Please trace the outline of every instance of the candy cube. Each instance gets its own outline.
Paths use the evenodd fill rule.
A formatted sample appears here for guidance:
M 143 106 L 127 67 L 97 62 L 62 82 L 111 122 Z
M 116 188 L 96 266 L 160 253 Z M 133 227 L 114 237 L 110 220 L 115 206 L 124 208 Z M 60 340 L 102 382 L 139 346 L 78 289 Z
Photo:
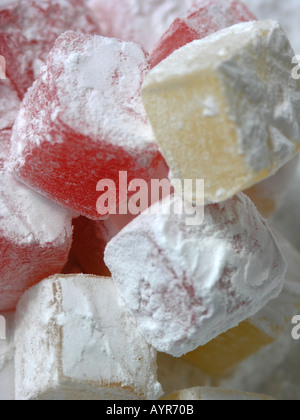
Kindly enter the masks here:
M 107 243 L 137 216 L 132 214 L 128 211 L 127 214 L 110 215 L 106 220 L 96 221 L 88 219 L 84 217 L 80 217 L 74 220 L 74 232 L 71 253 L 82 268 L 84 273 L 104 276 L 111 275 L 104 262 L 104 253 Z M 157 197 L 152 192 L 151 186 L 154 182 L 163 180 L 168 185 L 168 176 L 169 170 L 164 161 L 162 161 L 159 166 L 148 185 L 148 203 L 147 207 L 155 203 Z M 169 182 L 169 189 L 161 190 L 161 199 L 169 195 L 172 187 Z
M 16 355 L 15 359 L 16 373 L 16 398 L 20 400 L 77 400 L 126 399 L 158 399 L 162 394 L 161 387 L 156 378 L 156 352 L 146 342 L 137 330 L 132 321 L 126 314 L 122 303 L 115 289 L 112 279 L 81 275 L 64 277 L 57 275 L 42 282 L 25 293 L 18 306 L 16 325 Z
M 293 317 L 300 309 L 300 255 L 279 233 L 274 232 L 281 251 L 288 265 L 284 287 L 278 298 L 271 301 L 260 311 L 252 317 L 245 321 L 235 328 L 218 337 L 203 347 L 200 347 L 193 352 L 189 353 L 182 358 L 190 362 L 199 369 L 208 374 L 219 377 L 223 376 L 240 363 L 263 348 L 278 340 L 290 325 Z
M 256 394 L 237 391 L 228 390 L 216 388 L 205 388 L 198 387 L 184 390 L 175 393 L 163 399 L 170 400 L 191 400 L 214 401 L 212 400 L 219 401 L 274 401 L 276 400 L 272 397 Z
M 204 0 L 196 2 L 198 3 L 175 20 L 170 27 L 165 33 L 151 52 L 151 62 L 153 67 L 155 66 L 176 50 L 197 39 L 201 39 L 224 28 L 241 22 L 245 22 L 255 20 L 254 16 L 247 8 L 244 4 L 237 0 L 229 0 L 225 2 L 222 0 Z
M 299 164 L 299 155 L 297 154 L 292 160 L 281 168 L 276 174 L 243 192 L 248 195 L 254 203 L 261 214 L 266 218 L 270 218 L 278 208 L 282 205 L 289 190 L 296 177 Z
M 117 38 L 127 41 L 132 41 L 141 43 L 149 52 L 178 15 L 192 6 L 196 0 L 111 0 L 107 1 L 103 0 L 88 0 L 88 5 L 93 11 L 96 17 L 99 22 L 105 36 Z
M 26 96 L 14 127 L 12 142 L 12 163 L 14 171 L 24 182 L 39 192 L 57 202 L 89 218 L 97 220 L 107 216 L 98 212 L 97 203 L 105 188 L 98 185 L 99 181 L 108 180 L 113 185 L 110 197 L 114 207 L 120 202 L 127 201 L 126 191 L 120 191 L 120 172 L 127 172 L 128 182 L 138 177 L 148 181 L 162 158 L 146 115 L 140 95 L 140 87 L 144 77 L 149 69 L 149 57 L 139 45 L 101 37 L 67 32 L 57 40 L 49 56 L 47 66 Z
M 99 34 L 100 29 L 82 0 L 21 0 L 10 3 L 0 4 L 0 53 L 6 60 L 7 75 L 11 80 L 21 99 L 39 74 L 41 66 L 46 62 L 47 56 L 51 49 L 57 37 L 68 29 L 91 34 Z
M 206 206 L 203 224 L 191 226 L 185 210 L 180 213 L 181 197 L 175 196 L 151 207 L 150 211 L 139 216 L 110 241 L 105 250 L 105 262 L 113 277 L 120 295 L 124 299 L 127 309 L 133 316 L 138 327 L 149 343 L 159 351 L 179 357 L 207 343 L 259 311 L 269 300 L 278 296 L 283 287 L 286 265 L 268 227 L 250 200 L 243 193 L 219 205 Z
M 49 201 L 28 188 L 11 177 L 3 168 L 9 149 L 10 131 L 0 132 L 0 143 L 1 147 L 0 156 L 0 244 L 1 266 L 0 293 L 0 311 L 6 311 L 14 309 L 23 292 L 29 287 L 48 276 L 61 271 L 67 261 L 72 239 L 71 213 Z
M 152 70 L 144 81 L 142 92 L 144 103 L 164 156 L 175 179 L 205 179 L 205 203 L 220 202 L 232 197 L 236 193 L 250 187 L 274 173 L 295 155 L 300 148 L 299 132 L 300 116 L 300 82 L 292 78 L 292 57 L 295 55 L 285 34 L 279 24 L 273 21 L 241 23 L 189 44 L 176 51 Z M 195 193 L 191 200 L 196 200 Z
M 15 380 L 14 357 L 15 352 L 14 339 L 14 312 L 9 312 L 7 313 L 0 313 L 0 401 L 15 400 Z

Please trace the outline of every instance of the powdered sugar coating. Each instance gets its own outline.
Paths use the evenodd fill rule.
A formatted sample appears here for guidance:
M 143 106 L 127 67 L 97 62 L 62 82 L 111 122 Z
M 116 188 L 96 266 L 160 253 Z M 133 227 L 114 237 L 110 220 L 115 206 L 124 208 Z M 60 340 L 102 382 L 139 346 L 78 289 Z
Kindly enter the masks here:
M 111 0 L 107 1 L 103 0 L 87 0 L 88 4 L 94 12 L 98 20 L 105 35 L 109 37 L 118 38 L 127 41 L 132 41 L 141 43 L 149 52 L 155 44 L 178 15 L 193 5 L 196 0 Z
M 151 58 L 152 66 L 155 66 L 173 52 L 186 44 L 195 40 L 204 38 L 209 35 L 222 29 L 241 22 L 245 22 L 255 20 L 254 16 L 243 3 L 237 0 L 204 0 L 200 1 L 198 0 L 195 5 L 176 19 L 160 39 L 151 52 Z
M 19 244 L 30 244 L 39 243 L 42 247 L 50 243 L 64 243 L 65 239 L 69 241 L 72 236 L 71 221 L 71 215 L 69 211 L 48 200 L 22 184 L 7 174 L 1 174 L 0 179 L 0 228 L 2 235 L 14 240 Z
M 101 25 L 106 36 L 111 36 L 133 41 L 140 42 L 150 51 L 176 18 L 194 5 L 200 4 L 202 0 L 111 0 L 107 1 L 103 0 L 86 0 L 86 3 L 90 6 Z M 243 2 L 258 19 L 274 19 L 280 22 L 284 27 L 296 52 L 300 53 L 299 21 L 300 17 L 299 0 L 287 0 L 283 1 L 273 0 L 243 0 Z M 229 0 L 222 0 L 225 4 Z
M 199 72 L 212 68 L 216 73 L 221 83 L 228 107 L 228 117 L 237 127 L 239 150 L 239 154 L 244 155 L 250 168 L 258 172 L 273 166 L 272 174 L 292 158 L 300 147 L 300 83 L 292 78 L 292 59 L 295 55 L 287 38 L 280 25 L 274 21 L 258 21 L 238 24 L 217 32 L 201 40 L 197 40 L 176 51 L 152 70 L 144 81 L 143 88 L 145 95 L 153 89 L 159 90 L 183 81 L 190 80 Z M 260 68 L 264 59 L 264 68 Z
M 56 39 L 60 34 L 69 29 L 84 33 L 99 34 L 100 30 L 92 15 L 82 0 L 17 0 L 0 6 L 0 54 L 5 57 L 7 64 L 7 73 L 13 84 L 21 97 L 25 94 L 26 90 L 30 87 L 39 74 L 41 66 L 46 62 L 47 56 L 53 46 Z
M 27 184 L 42 194 L 80 214 L 96 220 L 103 218 L 97 211 L 96 204 L 100 194 L 96 189 L 98 182 L 103 179 L 111 179 L 119 186 L 119 171 L 128 171 L 128 179 L 141 178 L 148 181 L 155 170 L 161 158 L 152 130 L 144 109 L 140 95 L 140 87 L 149 68 L 149 56 L 139 45 L 97 36 L 81 35 L 68 31 L 58 38 L 53 49 L 49 55 L 47 64 L 25 98 L 15 124 L 12 139 L 12 164 L 14 173 Z
M 0 244 L 1 266 L 0 293 L 0 310 L 10 310 L 14 309 L 24 290 L 47 276 L 61 271 L 66 263 L 72 240 L 72 217 L 71 213 L 33 191 L 13 178 L 4 168 L 4 162 L 8 157 L 11 132 L 10 130 L 0 132 Z
M 252 186 L 275 173 L 296 154 L 300 147 L 300 83 L 292 77 L 294 53 L 284 31 L 278 23 L 273 21 L 255 21 L 238 24 L 215 33 L 201 40 L 194 41 L 176 51 L 152 69 L 145 79 L 142 89 L 143 100 L 163 154 L 170 167 L 174 178 L 185 179 L 205 179 L 206 185 L 205 203 L 209 204 L 223 201 Z M 213 99 L 217 106 L 210 107 Z M 194 202 L 197 196 L 193 195 Z
M 148 399 L 155 399 L 162 395 L 161 388 L 156 378 L 156 352 L 146 342 L 135 327 L 130 317 L 126 315 L 122 303 L 115 289 L 112 279 L 108 278 L 79 275 L 73 276 L 63 276 L 57 275 L 44 281 L 26 292 L 18 306 L 16 328 L 16 399 Z
M 141 84 L 149 70 L 149 56 L 140 46 L 134 43 L 119 42 L 110 38 L 86 36 L 76 36 L 71 34 L 66 34 L 57 41 L 55 49 L 50 54 L 48 68 L 57 69 L 57 72 L 43 74 L 43 78 L 51 77 L 56 78 L 57 100 L 56 106 L 52 111 L 52 118 L 54 122 L 58 120 L 85 136 L 89 136 L 95 142 L 99 141 L 99 134 L 114 145 L 131 149 L 143 149 L 156 141 L 145 112 L 140 94 Z
M 240 194 L 234 198 L 218 205 L 207 206 L 204 222 L 201 226 L 187 227 L 185 221 L 185 215 L 141 215 L 121 231 L 107 246 L 105 253 L 105 261 L 112 274 L 119 292 L 143 335 L 157 350 L 179 357 L 205 344 L 220 334 L 236 326 L 242 321 L 256 313 L 271 299 L 276 298 L 282 289 L 286 265 L 268 227 L 246 195 Z

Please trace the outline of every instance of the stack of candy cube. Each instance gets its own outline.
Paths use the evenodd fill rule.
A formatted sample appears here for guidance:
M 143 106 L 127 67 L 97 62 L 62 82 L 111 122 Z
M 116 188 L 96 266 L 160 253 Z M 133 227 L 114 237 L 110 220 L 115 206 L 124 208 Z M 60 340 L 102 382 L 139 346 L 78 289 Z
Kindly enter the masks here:
M 0 400 L 271 400 L 298 396 L 295 372 L 273 373 L 291 356 L 297 365 L 297 351 L 291 348 L 290 326 L 295 315 L 300 312 L 300 253 L 287 241 L 279 213 L 298 174 L 300 142 L 300 80 L 292 76 L 296 54 L 283 27 L 275 20 L 258 20 L 254 9 L 237 0 L 0 0 L 0 223 Z

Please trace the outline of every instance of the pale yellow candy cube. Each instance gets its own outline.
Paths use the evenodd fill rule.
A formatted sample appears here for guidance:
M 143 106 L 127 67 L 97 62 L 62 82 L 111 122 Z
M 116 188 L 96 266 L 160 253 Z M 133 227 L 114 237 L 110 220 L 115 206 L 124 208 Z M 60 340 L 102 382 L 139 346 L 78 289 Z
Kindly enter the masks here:
M 300 83 L 292 77 L 292 60 L 295 54 L 281 26 L 275 21 L 256 21 L 236 25 L 216 33 L 204 39 L 195 41 L 176 51 L 152 70 L 146 77 L 142 89 L 143 101 L 163 154 L 171 170 L 172 177 L 176 179 L 205 179 L 205 203 L 221 202 L 250 187 L 273 174 L 296 154 L 300 147 L 299 131 L 300 119 Z M 195 192 L 186 190 L 186 194 L 194 202 L 197 198 Z

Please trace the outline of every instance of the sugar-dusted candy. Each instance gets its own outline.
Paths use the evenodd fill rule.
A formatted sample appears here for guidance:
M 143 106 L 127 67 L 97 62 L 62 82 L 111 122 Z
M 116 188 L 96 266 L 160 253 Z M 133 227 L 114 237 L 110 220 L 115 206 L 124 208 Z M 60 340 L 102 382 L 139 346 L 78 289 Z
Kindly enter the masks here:
M 74 229 L 72 248 L 71 253 L 82 268 L 84 273 L 105 276 L 110 275 L 109 271 L 104 262 L 104 253 L 107 243 L 137 216 L 132 214 L 128 210 L 127 214 L 110 215 L 107 219 L 96 221 L 88 219 L 82 216 L 73 221 Z M 148 184 L 148 207 L 156 202 L 158 197 L 151 193 L 151 186 L 153 181 L 159 181 L 163 180 L 168 184 L 168 172 L 170 171 L 163 160 L 159 165 L 157 170 Z M 164 198 L 170 192 L 172 187 L 169 182 L 169 187 L 165 190 L 161 190 L 160 198 Z
M 266 218 L 270 218 L 274 213 L 284 202 L 284 200 L 288 193 L 294 181 L 295 181 L 299 164 L 299 154 L 280 169 L 276 174 L 243 192 L 248 195 L 254 203 L 261 214 Z
M 0 401 L 10 401 L 15 399 L 15 380 L 14 357 L 15 353 L 14 338 L 14 312 L 8 312 L 6 313 L 0 312 Z
M 300 256 L 282 237 L 279 242 L 279 246 L 288 264 L 288 268 L 285 282 L 283 290 L 277 299 L 272 300 L 256 314 L 236 327 L 228 331 L 216 338 L 206 345 L 197 349 L 194 351 L 183 356 L 183 359 L 189 362 L 204 372 L 215 377 L 221 377 L 227 374 L 240 363 L 265 347 L 277 341 L 290 325 L 293 317 L 300 309 L 300 278 L 299 274 L 300 264 Z
M 196 0 L 111 0 L 107 1 L 103 0 L 88 0 L 88 4 L 93 11 L 96 17 L 99 22 L 105 36 L 117 38 L 127 41 L 132 41 L 141 43 L 148 51 L 150 51 L 177 16 L 192 6 Z
M 12 129 L 15 120 L 21 105 L 17 92 L 14 88 L 10 80 L 7 78 L 0 81 L 0 131 Z
M 108 214 L 99 214 L 96 203 L 103 192 L 98 185 L 99 181 L 108 179 L 117 188 L 113 203 L 127 201 L 120 192 L 120 172 L 127 172 L 128 182 L 138 177 L 148 181 L 161 159 L 157 144 L 143 106 L 140 94 L 140 86 L 149 69 L 149 56 L 139 45 L 98 36 L 82 35 L 69 31 L 59 37 L 48 58 L 47 66 L 26 96 L 15 124 L 12 139 L 12 163 L 15 174 L 34 189 L 55 201 L 91 219 L 101 219 Z
M 161 38 L 151 52 L 151 58 L 152 66 L 155 66 L 167 57 L 174 51 L 195 40 L 204 38 L 209 35 L 222 29 L 238 23 L 251 21 L 256 19 L 243 3 L 238 0 L 200 0 L 190 9 L 175 19 L 175 20 Z
M 255 315 L 232 329 L 219 336 L 206 345 L 197 349 L 192 352 L 185 355 L 183 359 L 189 362 L 204 372 L 215 377 L 221 377 L 227 374 L 240 363 L 265 347 L 277 341 L 284 333 L 291 323 L 293 317 L 300 309 L 300 255 L 286 240 L 282 235 L 272 229 L 279 247 L 287 263 L 287 271 L 283 289 L 278 298 L 272 300 Z
M 68 29 L 91 34 L 100 34 L 99 26 L 93 18 L 92 14 L 85 5 L 83 0 L 16 0 L 16 1 L 0 5 L 0 53 L 6 60 L 7 75 L 11 80 L 21 99 L 38 75 L 41 67 L 46 61 L 48 55 L 57 37 Z
M 188 226 L 185 211 L 180 214 L 171 211 L 168 216 L 169 204 L 168 199 L 153 206 L 150 213 L 139 216 L 110 241 L 105 250 L 105 261 L 113 277 L 119 292 L 145 338 L 159 351 L 179 357 L 203 345 L 258 312 L 269 300 L 277 297 L 283 288 L 286 265 L 268 227 L 250 200 L 242 193 L 222 204 L 206 206 L 203 224 Z M 170 202 L 178 207 L 182 199 L 175 195 Z
M 112 279 L 108 278 L 81 275 L 73 276 L 63 276 L 57 275 L 42 282 L 25 293 L 17 307 L 16 332 L 16 354 L 15 358 L 16 374 L 16 399 L 21 400 L 69 400 L 134 399 L 158 399 L 162 394 L 161 387 L 156 378 L 156 351 L 147 344 L 125 312 L 123 304 L 116 291 Z
M 205 179 L 205 203 L 220 202 L 272 175 L 295 155 L 300 147 L 299 135 L 300 113 L 300 82 L 292 77 L 292 59 L 295 55 L 285 34 L 280 25 L 274 21 L 255 21 L 232 26 L 200 40 L 195 41 L 176 51 L 152 70 L 144 81 L 142 93 L 145 106 L 164 156 L 175 179 Z
M 217 401 L 273 401 L 276 400 L 272 397 L 263 395 L 244 392 L 238 391 L 229 390 L 218 388 L 211 388 L 207 387 L 205 388 L 198 387 L 179 391 L 163 399 L 170 400 L 183 400 L 190 401 L 188 400 Z
M 9 151 L 9 144 L 11 131 L 0 132 L 0 248 L 1 261 L 0 298 L 0 311 L 6 311 L 14 309 L 23 292 L 29 287 L 48 276 L 61 271 L 67 261 L 72 239 L 71 213 L 41 196 L 22 184 L 5 171 L 3 167 Z

